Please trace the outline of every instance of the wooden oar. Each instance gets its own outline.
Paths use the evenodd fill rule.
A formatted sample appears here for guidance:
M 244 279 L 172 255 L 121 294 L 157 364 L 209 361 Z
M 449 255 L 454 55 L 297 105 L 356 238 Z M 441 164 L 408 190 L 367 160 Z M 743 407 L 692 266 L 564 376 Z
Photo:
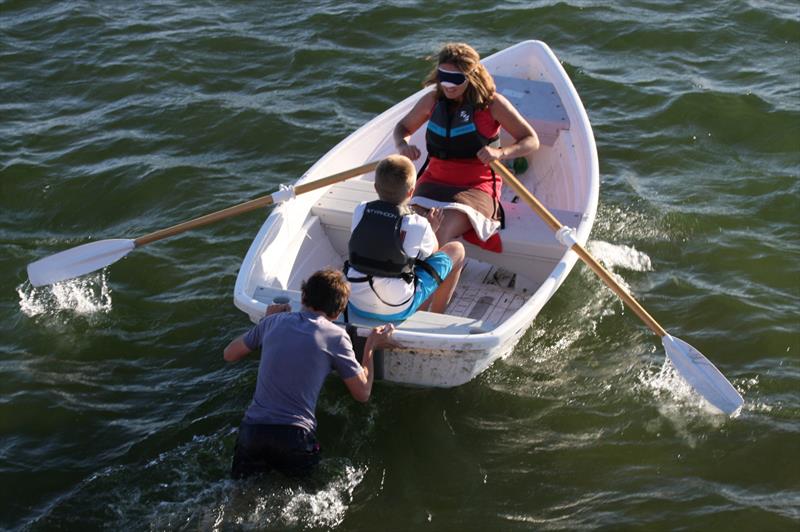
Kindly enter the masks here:
M 505 180 L 516 192 L 557 234 L 560 240 L 579 256 L 624 302 L 650 329 L 662 339 L 662 343 L 670 360 L 677 371 L 694 390 L 711 404 L 726 414 L 730 415 L 736 412 L 743 404 L 743 398 L 731 384 L 705 356 L 686 342 L 670 335 L 613 277 L 574 237 L 572 230 L 562 225 L 536 197 L 528 191 L 506 167 L 498 161 L 491 161 L 490 166 L 503 176 Z
M 372 161 L 361 166 L 317 180 L 279 191 L 270 195 L 258 198 L 191 220 L 132 239 L 110 239 L 84 244 L 41 259 L 28 265 L 27 269 L 30 282 L 34 286 L 47 285 L 87 274 L 116 262 L 134 249 L 156 241 L 276 203 L 290 199 L 295 196 L 327 186 L 374 170 L 379 161 Z

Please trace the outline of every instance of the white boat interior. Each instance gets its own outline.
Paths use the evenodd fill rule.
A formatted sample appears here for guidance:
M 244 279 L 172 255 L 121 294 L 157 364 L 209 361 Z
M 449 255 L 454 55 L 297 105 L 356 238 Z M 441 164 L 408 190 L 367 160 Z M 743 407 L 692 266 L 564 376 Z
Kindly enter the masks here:
M 506 186 L 501 199 L 505 214 L 505 228 L 500 231 L 504 251 L 496 253 L 465 243 L 468 260 L 454 296 L 444 315 L 420 311 L 399 325 L 395 337 L 411 349 L 462 350 L 466 341 L 473 350 L 491 353 L 468 370 L 474 376 L 499 356 L 506 356 L 549 298 L 554 294 L 576 261 L 576 255 L 556 240 L 553 231 Z M 518 178 L 562 223 L 575 229 L 576 239 L 585 244 L 595 217 L 599 181 L 596 149 L 586 113 L 564 70 L 547 46 L 537 41 L 526 41 L 492 56 L 483 61 L 496 81 L 498 91 L 508 98 L 537 132 L 542 146 L 527 158 L 528 167 Z M 262 227 L 242 265 L 235 290 L 235 303 L 256 322 L 275 297 L 288 297 L 295 308 L 299 308 L 301 282 L 323 266 L 341 268 L 346 258 L 352 213 L 360 202 L 378 199 L 373 186 L 374 174 L 366 174 L 295 198 L 277 206 Z M 391 130 L 424 92 L 425 88 L 374 119 L 337 145 L 297 182 L 304 183 L 396 153 Z M 418 375 L 393 379 L 420 384 L 451 385 L 466 381 L 462 377 L 431 379 Z M 416 163 L 418 171 L 425 159 L 425 125 L 409 139 L 424 153 Z M 351 323 L 362 328 L 380 324 L 351 316 Z M 505 131 L 500 131 L 503 146 L 514 142 Z

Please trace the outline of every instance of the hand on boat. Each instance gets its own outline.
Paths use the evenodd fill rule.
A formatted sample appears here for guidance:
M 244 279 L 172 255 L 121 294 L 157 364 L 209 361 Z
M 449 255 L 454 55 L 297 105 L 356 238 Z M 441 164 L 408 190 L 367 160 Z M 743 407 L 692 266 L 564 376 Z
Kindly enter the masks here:
M 291 312 L 291 304 L 280 303 L 282 304 L 272 304 L 267 307 L 265 314 L 267 316 L 283 312 Z
M 371 344 L 372 348 L 379 348 L 400 347 L 400 344 L 395 341 L 392 337 L 396 327 L 392 324 L 386 324 L 384 325 L 373 328 L 367 340 L 367 342 Z

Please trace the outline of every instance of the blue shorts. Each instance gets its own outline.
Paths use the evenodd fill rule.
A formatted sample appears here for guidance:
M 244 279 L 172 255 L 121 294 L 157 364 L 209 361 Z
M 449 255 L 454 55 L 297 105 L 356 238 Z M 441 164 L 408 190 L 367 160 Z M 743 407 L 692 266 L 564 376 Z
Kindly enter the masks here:
M 418 268 L 415 270 L 416 280 L 416 288 L 410 306 L 406 309 L 398 313 L 385 315 L 368 312 L 360 310 L 351 304 L 348 304 L 348 309 L 356 315 L 366 318 L 382 321 L 403 321 L 412 315 L 435 291 L 439 286 L 438 281 L 423 268 Z M 435 270 L 443 281 L 452 270 L 453 266 L 452 259 L 445 253 L 440 251 L 433 254 L 424 261 Z

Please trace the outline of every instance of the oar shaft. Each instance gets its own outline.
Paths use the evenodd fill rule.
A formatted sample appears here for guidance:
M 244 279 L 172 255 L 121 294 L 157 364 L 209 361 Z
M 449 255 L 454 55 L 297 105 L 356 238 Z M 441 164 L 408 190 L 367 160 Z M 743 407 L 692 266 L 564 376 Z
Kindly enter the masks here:
M 216 222 L 223 219 L 235 216 L 268 206 L 274 202 L 272 194 L 251 200 L 213 213 L 144 235 L 134 240 L 134 245 L 138 247 Z M 317 180 L 299 185 L 294 188 L 295 195 L 299 195 L 313 190 L 325 187 L 374 170 L 379 161 L 372 161 L 361 166 L 351 169 Z
M 574 243 L 571 248 L 604 282 L 607 286 L 619 296 L 623 301 L 654 333 L 661 337 L 667 335 L 666 331 L 639 303 L 636 299 L 631 296 L 597 260 L 579 243 Z M 489 164 L 497 172 L 502 174 L 507 184 L 511 186 L 520 197 L 556 232 L 564 226 L 503 164 L 498 161 L 493 161 Z
M 380 162 L 380 160 L 376 160 L 357 167 L 310 182 L 295 186 L 295 194 L 298 195 L 333 184 L 337 183 L 356 176 L 365 174 L 374 170 Z
M 608 287 L 612 289 L 635 314 L 656 334 L 660 337 L 667 335 L 667 331 L 649 314 L 633 296 L 613 278 L 612 274 L 605 269 L 583 246 L 576 242 L 571 248 L 604 282 Z
M 245 202 L 241 204 L 218 211 L 166 228 L 144 235 L 134 240 L 135 246 L 138 247 L 182 233 L 186 231 L 201 227 L 229 217 L 231 217 L 264 207 L 269 205 L 273 202 L 271 194 Z

